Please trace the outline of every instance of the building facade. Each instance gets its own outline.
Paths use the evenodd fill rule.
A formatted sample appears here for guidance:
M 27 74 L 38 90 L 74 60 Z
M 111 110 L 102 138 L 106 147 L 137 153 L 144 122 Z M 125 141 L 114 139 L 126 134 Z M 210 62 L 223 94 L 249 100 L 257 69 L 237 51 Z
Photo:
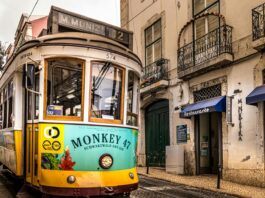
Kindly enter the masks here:
M 264 103 L 265 85 L 265 60 L 264 56 L 265 36 L 264 16 L 265 10 L 264 1 L 258 0 L 249 1 L 209 0 L 121 0 L 121 27 L 134 32 L 134 39 L 133 50 L 141 59 L 145 67 L 142 73 L 140 90 L 141 98 L 140 131 L 138 150 L 138 165 L 143 166 L 161 166 L 173 171 L 172 167 L 183 165 L 183 173 L 191 175 L 200 174 L 214 174 L 221 173 L 223 179 L 252 185 L 265 187 L 265 165 L 264 161 L 265 153 L 265 107 Z M 172 172 L 182 173 L 176 169 Z

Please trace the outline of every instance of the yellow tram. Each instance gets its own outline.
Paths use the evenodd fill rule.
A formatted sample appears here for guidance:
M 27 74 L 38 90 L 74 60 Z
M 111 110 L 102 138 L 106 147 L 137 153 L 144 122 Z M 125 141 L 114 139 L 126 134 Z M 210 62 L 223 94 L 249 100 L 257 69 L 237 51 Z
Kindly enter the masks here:
M 0 78 L 0 116 L 1 120 L 0 141 L 0 162 L 16 175 L 25 179 L 25 184 L 39 189 L 43 194 L 60 196 L 125 195 L 136 189 L 138 184 L 138 178 L 136 170 L 136 153 L 138 129 L 139 95 L 139 77 L 141 70 L 141 63 L 139 59 L 130 49 L 132 45 L 132 33 L 116 27 L 55 7 L 52 7 L 48 18 L 47 33 L 43 32 L 36 38 L 22 42 L 18 41 L 12 56 L 8 59 Z

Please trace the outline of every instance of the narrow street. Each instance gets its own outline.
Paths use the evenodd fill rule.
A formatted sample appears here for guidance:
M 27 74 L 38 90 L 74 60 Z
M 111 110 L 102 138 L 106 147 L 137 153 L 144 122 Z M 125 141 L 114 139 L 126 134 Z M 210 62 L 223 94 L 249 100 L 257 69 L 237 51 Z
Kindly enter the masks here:
M 152 178 L 149 178 L 144 176 L 140 176 L 140 185 L 137 191 L 133 192 L 131 196 L 133 198 L 139 198 L 143 197 L 150 198 L 186 198 L 190 197 L 197 198 L 205 198 L 209 197 L 213 198 L 230 198 L 235 197 L 226 194 L 209 191 L 195 188 L 188 186 L 180 185 L 165 181 Z
M 138 190 L 133 192 L 131 195 L 131 198 L 174 198 L 186 198 L 190 197 L 199 198 L 213 197 L 218 198 L 223 198 L 223 197 L 227 198 L 234 197 L 225 194 L 217 193 L 205 190 L 203 190 L 183 185 L 179 185 L 172 183 L 156 179 L 143 176 L 140 176 L 140 184 Z M 14 179 L 9 176 L 9 175 L 4 173 L 0 173 L 0 198 L 14 198 L 18 190 L 18 184 L 15 184 Z

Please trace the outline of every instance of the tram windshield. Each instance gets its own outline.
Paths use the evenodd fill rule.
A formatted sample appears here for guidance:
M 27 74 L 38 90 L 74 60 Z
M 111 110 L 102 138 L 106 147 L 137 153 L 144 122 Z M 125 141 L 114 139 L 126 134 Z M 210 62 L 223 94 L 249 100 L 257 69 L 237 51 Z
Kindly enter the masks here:
M 48 60 L 47 92 L 47 116 L 70 116 L 81 117 L 82 111 L 82 99 L 83 65 L 80 61 L 76 60 L 68 59 L 56 59 L 54 60 Z
M 107 119 L 112 120 L 121 120 L 122 100 L 122 93 L 124 70 L 116 66 L 115 66 L 108 62 L 92 62 L 92 78 L 91 101 L 91 118 Z

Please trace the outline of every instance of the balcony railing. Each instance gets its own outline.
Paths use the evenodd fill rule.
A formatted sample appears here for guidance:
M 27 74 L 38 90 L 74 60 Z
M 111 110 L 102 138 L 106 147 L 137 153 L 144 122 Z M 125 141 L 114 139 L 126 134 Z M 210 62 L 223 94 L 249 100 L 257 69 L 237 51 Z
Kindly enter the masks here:
M 263 4 L 253 9 L 252 10 L 252 31 L 253 41 L 254 41 L 261 38 L 265 36 L 265 23 L 264 25 L 265 19 L 265 4 Z
M 142 83 L 141 87 L 145 87 L 157 82 L 161 80 L 168 80 L 168 62 L 170 62 L 166 59 L 161 58 L 163 59 L 158 60 L 155 62 L 149 65 L 144 68 L 144 73 L 142 77 Z
M 212 31 L 200 38 L 182 47 L 178 50 L 178 72 L 184 71 L 189 68 L 203 63 L 224 53 L 227 53 L 232 54 L 232 27 L 228 26 L 229 25 L 224 25 Z

